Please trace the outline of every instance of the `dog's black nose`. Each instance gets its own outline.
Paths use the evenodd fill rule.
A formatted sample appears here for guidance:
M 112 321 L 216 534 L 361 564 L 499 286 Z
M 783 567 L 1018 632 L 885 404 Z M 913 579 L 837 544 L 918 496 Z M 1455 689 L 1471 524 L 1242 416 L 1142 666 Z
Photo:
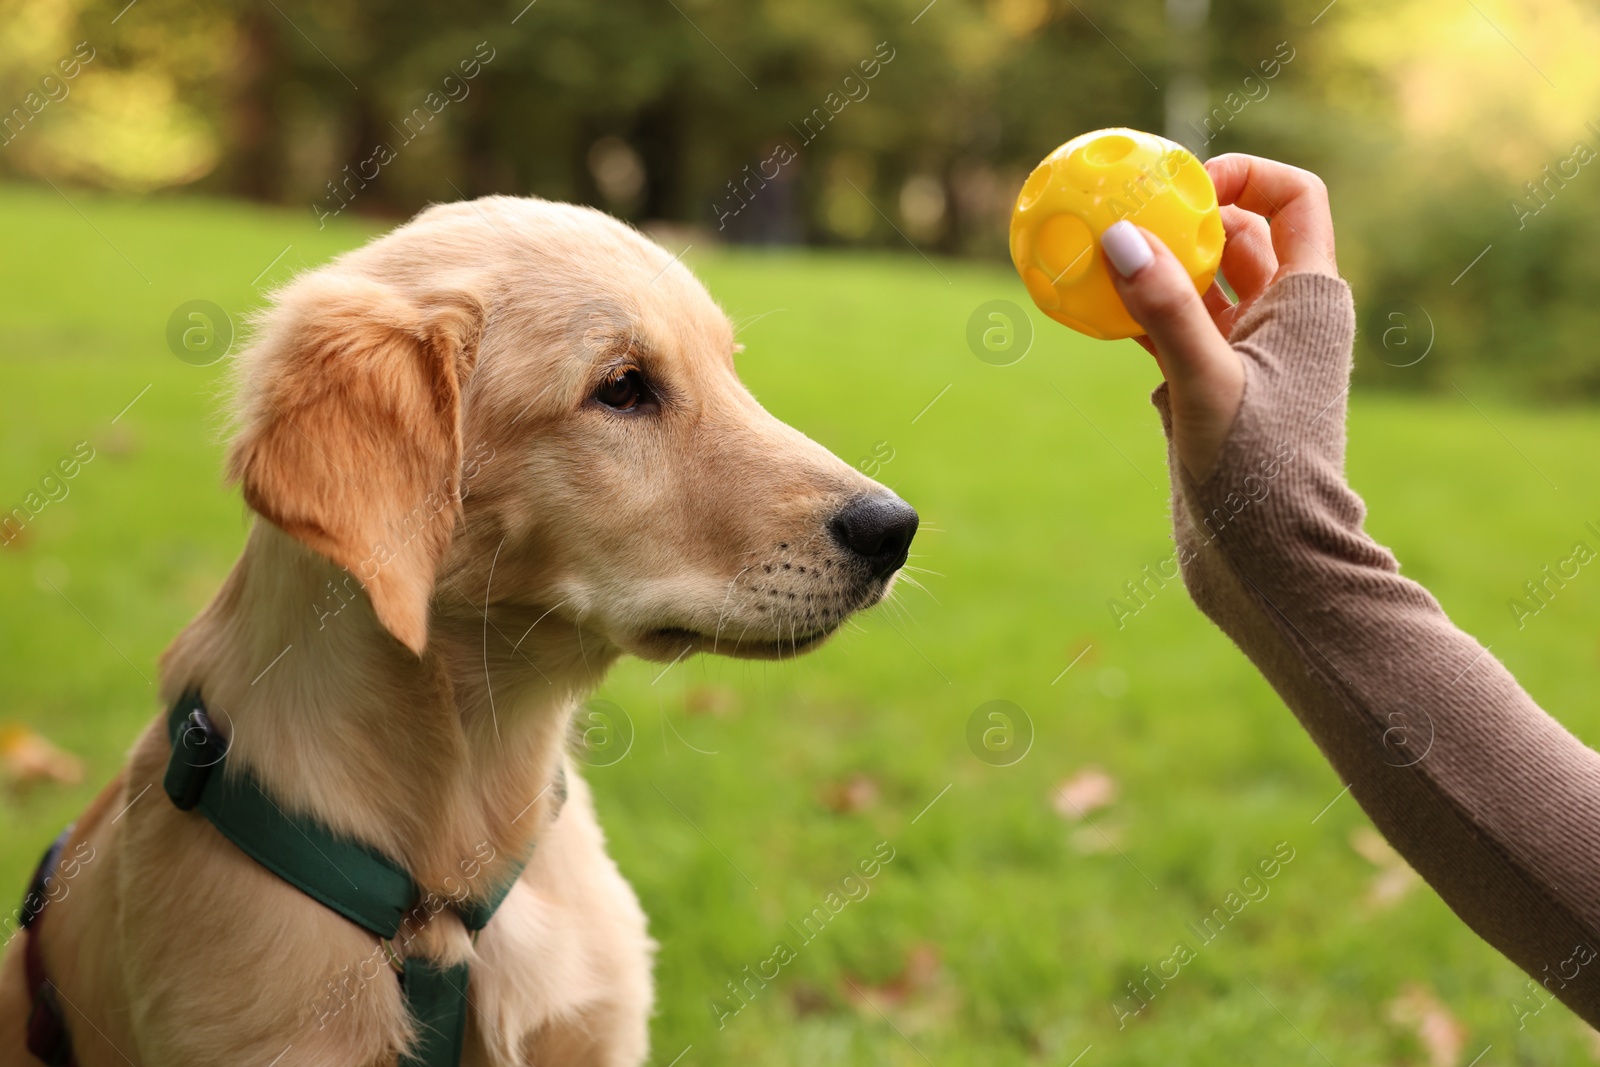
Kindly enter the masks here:
M 918 527 L 919 520 L 916 510 L 895 495 L 874 495 L 860 498 L 845 506 L 830 522 L 831 533 L 837 542 L 867 565 L 874 577 L 885 578 L 905 564 L 910 545 Z

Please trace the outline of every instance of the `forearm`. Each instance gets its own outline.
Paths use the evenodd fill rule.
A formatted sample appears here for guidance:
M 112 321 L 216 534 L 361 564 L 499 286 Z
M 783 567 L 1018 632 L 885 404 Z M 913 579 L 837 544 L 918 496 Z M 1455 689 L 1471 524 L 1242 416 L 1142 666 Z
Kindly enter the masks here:
M 1363 533 L 1364 508 L 1343 480 L 1343 432 L 1351 321 L 1348 291 L 1334 279 L 1293 274 L 1268 293 L 1235 335 L 1247 366 L 1246 395 L 1213 477 L 1197 485 L 1174 459 L 1174 518 L 1185 579 L 1198 605 L 1245 651 L 1296 714 L 1377 826 L 1468 924 L 1592 1023 L 1600 1018 L 1600 759 L 1536 706 L 1493 656 L 1451 623 L 1427 591 L 1399 575 L 1393 557 Z

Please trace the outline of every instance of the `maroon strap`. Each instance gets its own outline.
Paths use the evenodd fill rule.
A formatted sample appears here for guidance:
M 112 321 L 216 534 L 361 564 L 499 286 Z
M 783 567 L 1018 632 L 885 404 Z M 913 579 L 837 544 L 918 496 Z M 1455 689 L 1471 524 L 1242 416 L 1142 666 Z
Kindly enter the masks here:
M 70 827 L 45 855 L 36 873 L 23 908 L 24 922 L 24 956 L 25 978 L 31 1001 L 26 1040 L 28 1051 L 48 1067 L 78 1067 L 56 989 L 46 973 L 40 943 L 39 931 L 49 899 L 48 888 Z

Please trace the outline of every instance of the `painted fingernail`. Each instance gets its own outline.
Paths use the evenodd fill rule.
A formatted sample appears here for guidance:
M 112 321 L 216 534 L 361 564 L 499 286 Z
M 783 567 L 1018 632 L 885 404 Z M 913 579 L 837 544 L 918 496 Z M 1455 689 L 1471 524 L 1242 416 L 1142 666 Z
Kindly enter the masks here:
M 1129 221 L 1123 220 L 1115 223 L 1106 229 L 1101 236 L 1101 244 L 1109 261 L 1124 278 L 1128 278 L 1153 261 L 1154 255 L 1140 231 Z

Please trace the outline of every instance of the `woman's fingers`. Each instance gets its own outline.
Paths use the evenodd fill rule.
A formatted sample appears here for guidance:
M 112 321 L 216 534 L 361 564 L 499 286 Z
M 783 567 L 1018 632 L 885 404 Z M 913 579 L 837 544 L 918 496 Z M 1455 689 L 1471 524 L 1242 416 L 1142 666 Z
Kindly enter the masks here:
M 1279 265 L 1278 273 L 1313 272 L 1336 276 L 1334 233 L 1326 186 L 1314 173 L 1285 164 L 1242 154 L 1224 154 L 1206 163 L 1222 205 L 1233 205 L 1269 219 L 1272 243 Z
M 1221 271 L 1239 297 L 1237 306 L 1216 283 L 1201 295 L 1185 269 L 1157 237 L 1125 220 L 1105 229 L 1100 244 L 1111 269 L 1111 279 L 1129 314 L 1148 332 L 1139 343 L 1153 353 L 1167 381 L 1175 451 L 1192 476 L 1203 481 L 1212 474 L 1244 395 L 1245 366 L 1228 341 L 1236 317 L 1276 278 L 1291 272 L 1316 272 L 1335 276 L 1333 231 L 1326 187 L 1314 174 L 1285 165 L 1242 155 L 1225 155 L 1207 164 L 1221 202 L 1226 239 Z
M 1211 285 L 1201 296 L 1202 302 L 1215 322 L 1218 316 L 1234 307 L 1235 303 L 1215 280 Z
M 1221 213 L 1226 239 L 1221 259 L 1221 271 L 1241 303 L 1249 302 L 1262 292 L 1277 273 L 1279 267 L 1267 221 L 1261 216 L 1234 205 L 1224 205 Z
M 1218 283 L 1214 282 L 1202 296 L 1202 302 L 1220 334 L 1226 339 L 1230 334 L 1237 306 Z
M 1213 307 L 1221 314 L 1231 314 L 1219 303 L 1227 300 L 1217 286 L 1202 299 L 1184 268 L 1157 237 L 1125 220 L 1105 229 L 1100 244 L 1111 266 L 1112 281 L 1130 315 L 1147 330 L 1157 361 L 1170 385 L 1175 442 L 1179 457 L 1194 477 L 1205 479 L 1213 468 L 1243 395 L 1244 371 L 1239 355 L 1229 345 L 1213 319 Z
M 1102 248 L 1112 267 L 1113 282 L 1131 316 L 1149 333 L 1168 376 L 1185 373 L 1196 362 L 1214 358 L 1219 346 L 1229 359 L 1236 358 L 1223 340 L 1208 309 L 1185 270 L 1159 238 L 1126 220 L 1109 226 L 1101 238 Z

